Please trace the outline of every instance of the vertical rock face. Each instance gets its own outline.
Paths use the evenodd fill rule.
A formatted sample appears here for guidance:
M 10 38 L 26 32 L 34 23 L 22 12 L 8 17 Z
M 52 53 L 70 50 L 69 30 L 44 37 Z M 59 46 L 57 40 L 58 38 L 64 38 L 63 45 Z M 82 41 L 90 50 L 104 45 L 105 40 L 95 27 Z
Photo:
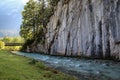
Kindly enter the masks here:
M 46 44 L 48 52 L 49 53 L 53 55 L 57 55 L 74 56 L 83 56 L 93 58 L 109 58 L 114 57 L 112 58 L 120 59 L 120 0 L 68 0 L 65 2 L 66 0 L 60 0 L 60 1 L 57 6 L 53 16 L 51 18 L 49 23 L 48 24 L 47 29 L 46 40 Z

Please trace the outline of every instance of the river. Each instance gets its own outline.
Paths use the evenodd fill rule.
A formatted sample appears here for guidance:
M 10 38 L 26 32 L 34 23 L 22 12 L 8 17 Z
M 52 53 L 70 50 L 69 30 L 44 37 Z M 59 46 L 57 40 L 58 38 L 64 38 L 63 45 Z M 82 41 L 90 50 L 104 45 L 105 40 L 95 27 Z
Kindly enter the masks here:
M 57 69 L 69 74 L 76 76 L 80 79 L 83 80 L 120 80 L 120 62 L 116 62 L 107 60 L 92 60 L 84 59 L 74 58 L 66 57 L 54 56 L 39 54 L 35 53 L 31 53 L 17 52 L 12 52 L 18 55 L 20 55 L 35 59 L 39 60 L 44 61 L 47 66 L 52 67 L 55 69 Z

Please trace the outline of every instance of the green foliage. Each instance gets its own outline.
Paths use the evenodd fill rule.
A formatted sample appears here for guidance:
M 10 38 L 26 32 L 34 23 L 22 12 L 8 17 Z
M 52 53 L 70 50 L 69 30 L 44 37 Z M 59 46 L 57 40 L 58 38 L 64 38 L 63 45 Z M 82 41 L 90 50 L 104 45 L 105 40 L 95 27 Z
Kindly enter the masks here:
M 0 80 L 75 80 L 77 79 L 71 76 L 60 72 L 54 73 L 55 69 L 54 71 L 50 68 L 51 69 L 46 69 L 42 67 L 46 67 L 43 62 L 38 61 L 38 62 L 35 63 L 37 64 L 32 64 L 32 65 L 28 63 L 32 61 L 31 59 L 20 56 L 14 55 L 9 52 L 5 51 L 1 51 L 0 49 Z
M 4 37 L 2 40 L 6 43 L 8 43 L 12 42 L 12 38 L 8 37 Z
M 1 39 L 3 42 L 8 43 L 24 43 L 24 38 L 18 37 L 3 37 L 5 38 Z
M 58 1 L 61 1 L 59 0 L 48 0 L 49 4 L 53 7 L 55 7 L 57 5 Z
M 21 46 L 4 46 L 6 42 L 7 43 L 24 43 L 24 39 L 20 37 L 5 37 L 1 39 L 0 44 L 0 49 L 2 49 L 12 51 L 12 50 L 17 51 L 21 49 L 23 47 Z
M 4 50 L 13 51 L 17 51 L 21 50 L 22 46 L 5 46 Z
M 28 63 L 34 65 L 38 62 L 38 61 L 34 59 L 33 59 Z
M 38 62 L 35 64 L 37 68 L 42 69 L 44 69 L 45 71 L 46 67 L 43 62 Z
M 59 0 L 49 0 L 51 6 L 55 7 L 57 5 L 58 1 L 61 1 Z
M 20 50 L 23 51 L 24 51 L 28 48 L 26 47 L 30 45 L 34 42 L 34 39 L 30 39 L 32 40 L 29 39 L 27 40 L 26 40 L 24 44 Z
M 24 7 L 24 11 L 22 12 L 23 20 L 22 24 L 20 30 L 21 28 L 20 35 L 26 39 L 30 39 L 34 36 L 32 32 L 35 32 L 35 21 L 36 7 L 36 2 L 33 0 L 29 0 L 29 1 Z
M 6 44 L 2 41 L 0 41 L 0 49 L 4 49 L 5 45 Z
M 54 8 L 57 4 L 59 0 L 39 0 L 37 1 L 33 0 L 29 0 L 29 1 L 24 7 L 24 9 L 22 13 L 22 17 L 23 21 L 20 28 L 20 34 L 24 39 L 25 37 L 26 42 L 30 41 L 37 40 L 39 43 L 44 44 L 45 40 L 45 36 L 47 31 L 47 28 L 46 28 L 48 21 L 49 23 L 50 18 L 53 14 L 54 12 Z M 27 45 L 29 45 L 28 43 Z

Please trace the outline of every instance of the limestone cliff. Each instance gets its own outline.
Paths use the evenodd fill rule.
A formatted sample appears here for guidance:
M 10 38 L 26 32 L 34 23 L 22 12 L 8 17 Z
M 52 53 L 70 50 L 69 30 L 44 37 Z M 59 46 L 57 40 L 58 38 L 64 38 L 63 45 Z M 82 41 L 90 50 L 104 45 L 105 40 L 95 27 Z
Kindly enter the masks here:
M 49 22 L 47 27 L 46 42 L 46 46 L 47 52 L 53 55 L 57 55 L 74 56 L 83 56 L 93 58 L 113 58 L 120 59 L 120 15 L 120 0 L 60 0 L 57 6 L 53 16 L 51 17 L 50 22 Z

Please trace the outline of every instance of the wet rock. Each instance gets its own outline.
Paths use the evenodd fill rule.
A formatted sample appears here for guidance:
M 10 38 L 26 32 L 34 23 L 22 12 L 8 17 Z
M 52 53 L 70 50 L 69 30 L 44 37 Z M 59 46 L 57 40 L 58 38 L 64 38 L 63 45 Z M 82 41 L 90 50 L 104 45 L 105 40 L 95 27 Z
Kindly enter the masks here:
M 83 65 L 79 65 L 79 67 L 85 67 Z
M 106 63 L 106 66 L 110 66 L 110 64 L 108 63 Z

